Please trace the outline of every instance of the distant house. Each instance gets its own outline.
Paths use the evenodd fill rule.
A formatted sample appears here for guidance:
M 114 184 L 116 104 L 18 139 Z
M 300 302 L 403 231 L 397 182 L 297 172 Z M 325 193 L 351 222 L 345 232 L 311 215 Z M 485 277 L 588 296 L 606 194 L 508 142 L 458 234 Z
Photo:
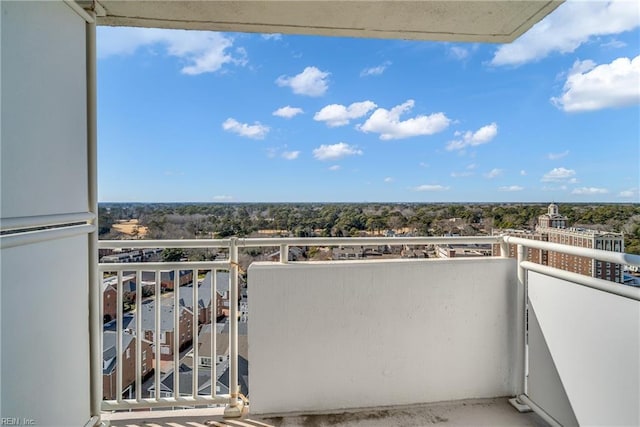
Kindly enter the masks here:
M 118 280 L 117 276 L 112 276 L 103 279 L 102 285 L 103 289 L 103 322 L 106 323 L 115 318 L 117 314 L 117 290 Z M 132 286 L 135 293 L 135 275 L 123 275 L 122 281 L 123 291 L 123 298 L 131 291 Z
M 175 271 L 162 271 L 160 274 L 161 287 L 163 291 L 174 290 L 174 283 Z M 179 277 L 178 281 L 180 286 L 185 286 L 193 281 L 193 270 L 181 270 L 179 273 Z M 156 273 L 153 271 L 143 271 L 141 275 L 143 284 L 155 285 L 156 281 Z
M 204 325 L 198 337 L 198 362 L 199 367 L 210 368 L 215 362 L 216 366 L 228 360 L 229 356 L 229 341 L 230 337 L 228 331 L 215 334 L 215 354 L 212 354 L 212 340 L 211 325 Z M 246 334 L 246 327 L 240 328 L 238 336 L 238 354 L 248 360 L 248 338 Z
M 174 337 L 176 332 L 174 329 L 174 307 L 172 301 L 167 301 L 167 303 L 161 305 L 160 314 L 161 319 L 160 326 L 160 350 L 161 360 L 173 360 L 174 356 Z M 192 342 L 194 330 L 197 330 L 197 325 L 193 325 L 193 315 L 192 311 L 180 305 L 179 310 L 178 341 L 179 351 L 185 348 Z M 155 346 L 155 299 L 144 303 L 140 306 L 142 320 L 141 327 L 143 337 Z M 136 331 L 136 315 L 132 314 L 128 316 L 128 329 L 132 331 Z
M 107 323 L 116 317 L 117 313 L 117 292 L 114 286 L 110 284 L 103 282 L 103 323 Z
M 364 255 L 364 247 L 359 247 L 347 246 L 345 247 L 333 248 L 332 253 L 334 261 L 335 260 L 362 259 Z
M 445 245 L 437 245 L 436 249 L 438 256 L 442 258 L 465 257 L 473 257 L 492 256 L 492 248 L 491 244 L 447 244 Z
M 103 336 L 103 399 L 110 400 L 117 399 L 118 395 L 117 384 L 117 333 L 106 329 Z M 133 398 L 135 394 L 136 360 L 136 338 L 132 334 L 124 332 L 122 335 L 122 389 L 120 395 L 126 398 Z M 144 379 L 153 373 L 153 363 L 151 343 L 143 339 L 141 342 L 142 353 L 141 358 L 142 363 L 141 370 L 141 374 Z
M 205 369 L 199 368 L 198 373 L 197 386 L 198 394 L 211 396 L 212 384 L 216 385 L 215 393 L 219 395 L 229 394 L 229 365 L 228 361 L 224 361 L 218 366 L 215 379 L 211 378 L 213 372 L 209 369 Z M 179 380 L 179 395 L 191 395 L 192 391 L 193 377 L 193 368 L 181 363 L 178 370 Z M 241 356 L 238 358 L 238 383 L 240 387 L 240 393 L 247 397 L 249 396 L 248 366 L 249 366 L 247 359 Z M 161 378 L 161 388 L 159 393 L 159 397 L 174 397 L 174 390 L 173 392 L 175 370 L 172 369 Z M 152 399 L 156 396 L 155 384 L 153 384 L 147 389 Z
M 125 249 L 120 251 L 112 250 L 108 253 L 104 252 L 101 253 L 100 262 L 105 263 L 121 263 L 144 262 L 154 261 L 159 260 L 160 254 L 162 253 L 162 249 L 125 250 Z
M 193 369 L 185 364 L 181 363 L 178 370 L 179 382 L 179 395 L 192 395 Z M 159 397 L 174 397 L 174 392 L 173 390 L 174 384 L 175 369 L 171 369 L 161 377 Z M 202 370 L 198 374 L 198 394 L 203 395 L 211 395 L 211 372 Z M 151 399 L 156 397 L 155 382 L 147 389 Z M 229 389 L 217 389 L 216 392 L 220 394 L 227 394 Z
M 229 283 L 230 279 L 228 271 L 216 271 L 216 286 L 214 291 L 212 288 L 213 284 L 212 273 L 208 272 L 205 277 L 198 285 L 198 314 L 199 324 L 206 324 L 211 323 L 223 316 L 228 316 L 229 298 Z M 180 288 L 180 304 L 194 312 L 193 293 L 193 284 Z M 212 313 L 213 306 L 212 301 L 212 290 L 215 301 L 215 313 Z

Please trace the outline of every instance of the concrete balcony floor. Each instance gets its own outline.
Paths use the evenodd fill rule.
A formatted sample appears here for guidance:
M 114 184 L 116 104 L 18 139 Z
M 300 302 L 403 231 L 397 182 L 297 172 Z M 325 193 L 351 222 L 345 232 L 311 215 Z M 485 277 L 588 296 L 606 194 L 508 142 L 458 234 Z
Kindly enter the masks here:
M 451 426 L 524 426 L 547 427 L 545 421 L 532 412 L 528 413 L 519 413 L 510 405 L 506 397 L 502 398 L 465 400 L 428 404 L 393 407 L 311 415 L 293 415 L 266 417 L 253 416 L 248 412 L 242 419 L 223 419 L 221 408 L 175 411 L 131 412 L 104 415 L 104 419 L 108 419 L 113 427 L 296 427 L 317 427 L 334 426 L 357 427 L 423 427 L 436 425 Z

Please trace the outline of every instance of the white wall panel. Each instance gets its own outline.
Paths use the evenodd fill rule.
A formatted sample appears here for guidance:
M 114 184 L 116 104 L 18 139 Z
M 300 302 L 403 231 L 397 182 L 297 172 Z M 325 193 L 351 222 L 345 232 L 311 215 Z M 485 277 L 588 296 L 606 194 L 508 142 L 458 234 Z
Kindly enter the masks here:
M 530 305 L 528 313 L 528 372 L 527 395 L 531 399 L 564 427 L 578 426 L 579 425 L 568 398 L 543 334 L 538 323 L 534 309 Z
M 528 279 L 530 303 L 534 310 L 539 327 L 576 418 L 580 425 L 640 425 L 640 302 L 529 271 Z M 535 354 L 535 349 L 530 349 L 530 356 Z M 532 400 L 536 401 L 536 395 L 531 395 Z
M 62 1 L 1 1 L 1 54 L 2 58 L 1 83 L 1 112 L 2 116 L 0 173 L 1 199 L 0 214 L 2 218 L 32 216 L 87 211 L 87 165 L 85 21 Z
M 2 250 L 1 267 L 1 323 L 2 357 L 1 361 L 2 417 L 16 417 L 33 419 L 37 425 L 58 426 L 82 426 L 89 418 L 89 361 L 87 240 L 88 236 L 78 236 Z
M 485 258 L 449 260 L 409 260 L 291 263 L 254 263 L 249 269 L 251 308 L 249 319 L 249 348 L 251 413 L 267 413 L 299 411 L 319 411 L 510 395 L 513 390 L 513 375 L 515 261 L 510 259 Z

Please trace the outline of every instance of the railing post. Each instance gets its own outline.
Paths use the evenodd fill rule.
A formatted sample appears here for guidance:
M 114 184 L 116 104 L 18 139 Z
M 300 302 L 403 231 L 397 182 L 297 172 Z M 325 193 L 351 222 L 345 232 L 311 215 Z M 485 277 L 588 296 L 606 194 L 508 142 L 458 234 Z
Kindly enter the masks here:
M 101 421 L 101 410 L 103 395 L 103 379 L 102 375 L 103 355 L 103 320 L 100 315 L 102 304 L 102 276 L 98 270 L 98 202 L 97 179 L 97 82 L 96 35 L 95 12 L 91 10 L 86 12 L 90 18 L 85 25 L 86 72 L 87 142 L 87 153 L 88 211 L 94 214 L 96 218 L 91 221 L 94 226 L 94 231 L 88 235 L 88 255 L 89 311 L 89 352 L 90 356 L 89 371 L 90 388 L 89 393 L 91 419 L 94 420 L 94 425 L 99 425 Z
M 281 244 L 280 247 L 280 263 L 285 264 L 288 262 L 289 248 L 290 247 L 286 244 Z
M 514 389 L 516 398 L 510 399 L 510 403 L 521 412 L 528 412 L 532 410 L 523 402 L 518 397 L 525 394 L 526 368 L 526 335 L 527 331 L 526 322 L 527 276 L 526 278 L 527 271 L 522 267 L 522 262 L 526 261 L 526 248 L 521 244 L 517 244 L 517 278 L 516 301 L 516 319 L 515 326 L 516 332 L 515 347 L 515 357 L 514 376 L 515 382 Z
M 238 372 L 238 275 L 239 271 L 237 238 L 234 237 L 230 239 L 229 253 L 230 273 L 229 306 L 229 341 L 229 386 L 230 400 L 224 411 L 224 417 L 233 418 L 241 417 L 243 409 L 243 404 L 239 397 Z
M 500 244 L 501 257 L 506 258 L 508 258 L 510 253 L 509 246 L 508 242 L 506 240 L 506 236 L 502 235 L 501 237 Z

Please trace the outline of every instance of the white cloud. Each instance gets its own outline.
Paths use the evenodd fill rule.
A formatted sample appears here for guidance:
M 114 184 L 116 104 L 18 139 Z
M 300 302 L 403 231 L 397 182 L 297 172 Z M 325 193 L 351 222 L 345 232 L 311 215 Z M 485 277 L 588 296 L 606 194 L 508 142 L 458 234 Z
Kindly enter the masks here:
M 303 114 L 305 112 L 300 108 L 296 107 L 292 107 L 288 105 L 287 106 L 279 108 L 272 113 L 275 117 L 276 116 L 289 119 L 299 114 Z
M 430 192 L 445 191 L 449 189 L 451 187 L 439 185 L 425 184 L 426 185 L 421 185 L 413 188 L 414 191 L 423 192 Z
M 588 187 L 582 187 L 580 188 L 575 188 L 572 192 L 572 194 L 581 195 L 591 195 L 606 194 L 610 191 L 604 188 Z
M 458 60 L 462 60 L 466 59 L 469 55 L 469 51 L 465 48 L 458 46 L 452 46 L 449 51 L 450 55 L 454 58 Z
M 442 131 L 448 127 L 451 121 L 444 113 L 440 112 L 429 115 L 421 115 L 408 119 L 404 121 L 400 121 L 400 115 L 411 110 L 414 107 L 415 101 L 410 99 L 404 103 L 396 106 L 389 110 L 382 108 L 375 110 L 365 123 L 357 127 L 360 131 L 367 132 L 379 133 L 382 140 L 400 139 L 423 135 L 430 135 Z
M 609 64 L 596 65 L 591 61 L 576 61 L 565 82 L 561 96 L 551 98 L 552 103 L 566 112 L 592 111 L 605 108 L 622 107 L 640 103 L 640 55 L 632 59 L 624 57 L 616 59 Z
M 622 48 L 627 46 L 628 45 L 624 42 L 616 39 L 613 39 L 608 42 L 601 44 L 601 47 L 606 48 Z
M 385 183 L 389 183 L 394 182 L 394 178 L 390 177 L 386 177 L 384 180 Z
M 576 173 L 575 170 L 567 169 L 563 167 L 558 167 L 560 168 L 555 168 L 550 171 L 544 175 L 541 180 L 543 182 L 561 182 L 573 179 Z
M 419 165 L 420 167 L 425 168 L 429 167 L 429 164 L 425 162 L 420 162 Z
M 453 172 L 449 175 L 454 178 L 471 176 L 475 173 L 468 171 L 464 171 L 466 172 Z
M 331 171 L 336 171 L 341 169 L 341 166 L 339 165 L 333 165 L 328 168 Z
M 97 53 L 100 60 L 115 55 L 128 55 L 132 54 L 142 47 L 150 47 L 162 46 L 168 55 L 176 57 L 182 60 L 184 64 L 181 70 L 183 74 L 193 75 L 218 71 L 226 64 L 245 66 L 247 62 L 246 53 L 242 48 L 236 49 L 235 53 L 230 52 L 233 45 L 233 39 L 220 33 L 201 31 L 197 31 L 119 27 L 98 27 L 98 36 Z
M 619 197 L 626 198 L 631 198 L 636 197 L 636 196 L 638 189 L 636 188 L 632 188 L 630 189 L 621 191 L 619 194 Z
M 347 125 L 351 119 L 354 119 L 362 117 L 378 106 L 373 102 L 369 100 L 365 101 L 353 103 L 347 107 L 339 104 L 331 104 L 324 107 L 314 115 L 314 120 L 326 122 L 327 126 L 331 127 L 335 127 Z
M 547 154 L 547 158 L 550 160 L 557 160 L 565 157 L 569 154 L 569 150 L 565 150 L 564 152 L 556 153 L 549 153 Z
M 282 39 L 282 35 L 278 33 L 273 33 L 269 34 L 261 34 L 262 38 L 266 40 L 280 40 Z
M 498 134 L 498 127 L 495 122 L 488 125 L 483 126 L 475 132 L 468 131 L 464 132 L 456 131 L 454 135 L 462 138 L 450 141 L 445 148 L 450 151 L 463 149 L 469 146 L 476 146 L 490 142 Z
M 360 76 L 362 77 L 375 75 L 379 75 L 383 74 L 386 69 L 392 63 L 389 61 L 385 61 L 384 63 L 378 66 L 374 67 L 366 68 L 361 71 Z
M 307 67 L 299 74 L 292 77 L 286 76 L 281 76 L 276 79 L 276 85 L 283 87 L 290 87 L 293 91 L 296 94 L 316 97 L 324 95 L 328 89 L 328 80 L 329 72 L 324 72 L 315 67 L 311 66 L 312 67 Z
M 240 123 L 236 120 L 232 118 L 228 118 L 222 125 L 223 129 L 230 132 L 238 134 L 238 135 L 254 139 L 263 139 L 269 131 L 269 127 L 256 122 L 252 125 Z
M 219 196 L 215 196 L 212 198 L 216 201 L 230 201 L 234 199 L 234 197 L 229 195 L 217 195 Z
M 509 186 L 505 186 L 499 187 L 499 191 L 509 192 L 513 192 L 520 191 L 524 190 L 524 187 L 516 185 L 513 185 Z
M 580 45 L 589 41 L 592 37 L 610 35 L 632 30 L 640 25 L 637 2 L 632 0 L 620 0 L 616 1 L 569 1 L 561 5 L 557 9 L 512 43 L 503 45 L 498 48 L 491 62 L 493 66 L 510 65 L 518 65 L 539 60 L 549 55 L 553 52 L 566 53 L 574 52 Z
M 363 151 L 354 146 L 341 142 L 336 144 L 330 145 L 323 145 L 313 150 L 313 154 L 316 159 L 324 161 L 325 160 L 335 160 L 354 155 L 362 155 Z
M 298 158 L 300 153 L 300 151 L 285 151 L 280 155 L 287 160 L 294 160 Z
M 501 169 L 495 168 L 493 169 L 484 175 L 486 178 L 491 179 L 502 175 L 503 174 L 503 170 Z
M 568 187 L 565 185 L 561 185 L 559 186 L 546 186 L 542 187 L 542 190 L 545 191 L 557 191 L 561 190 L 563 191 L 567 190 Z
M 526 176 L 527 174 L 528 173 L 524 170 L 521 170 L 520 173 L 521 176 Z

